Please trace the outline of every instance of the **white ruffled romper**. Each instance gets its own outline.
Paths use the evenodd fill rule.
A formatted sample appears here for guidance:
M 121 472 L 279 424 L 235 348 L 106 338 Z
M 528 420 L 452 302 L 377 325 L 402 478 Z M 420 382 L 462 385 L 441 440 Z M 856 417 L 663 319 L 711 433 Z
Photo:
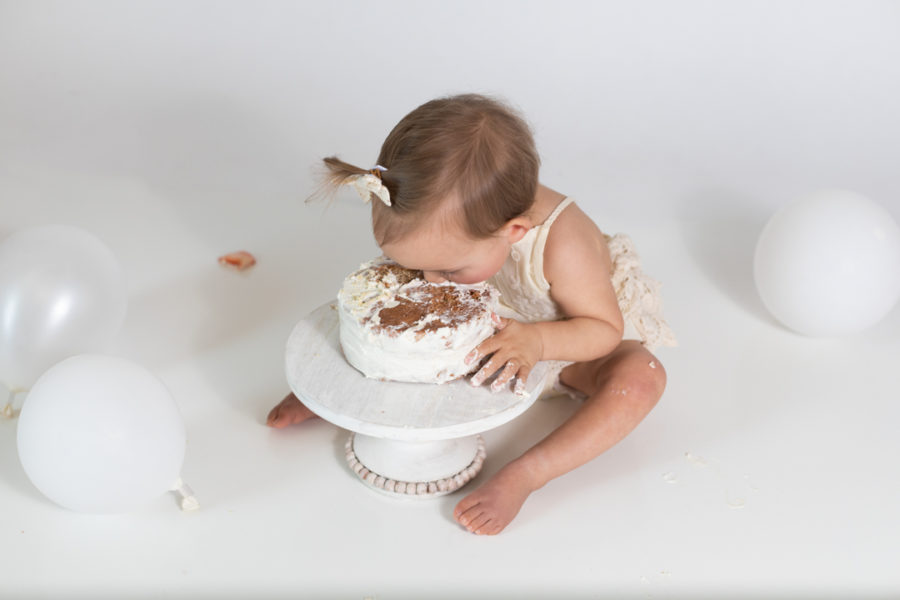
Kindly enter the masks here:
M 566 197 L 543 223 L 530 229 L 523 238 L 513 245 L 510 255 L 499 272 L 488 281 L 501 291 L 499 312 L 501 316 L 527 322 L 553 321 L 564 319 L 564 315 L 550 295 L 550 285 L 544 276 L 543 265 L 544 250 L 551 226 L 565 208 L 575 201 Z M 611 280 L 625 321 L 624 339 L 638 339 L 650 350 L 660 346 L 676 346 L 675 336 L 661 315 L 660 284 L 642 272 L 640 260 L 629 237 L 623 234 L 606 237 L 612 262 Z M 544 388 L 545 395 L 552 391 L 571 394 L 575 391 L 559 384 L 559 373 L 572 362 L 551 360 L 551 370 Z

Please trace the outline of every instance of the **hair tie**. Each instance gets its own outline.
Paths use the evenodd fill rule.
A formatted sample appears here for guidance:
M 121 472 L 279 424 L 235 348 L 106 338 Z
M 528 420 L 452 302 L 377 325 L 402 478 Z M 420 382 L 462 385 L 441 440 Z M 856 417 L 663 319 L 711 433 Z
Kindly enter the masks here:
M 345 183 L 353 186 L 356 190 L 364 202 L 368 203 L 371 199 L 371 194 L 374 193 L 386 206 L 391 207 L 390 192 L 381 180 L 381 173 L 388 170 L 384 167 L 377 164 L 374 168 L 364 174 L 351 176 L 346 179 Z

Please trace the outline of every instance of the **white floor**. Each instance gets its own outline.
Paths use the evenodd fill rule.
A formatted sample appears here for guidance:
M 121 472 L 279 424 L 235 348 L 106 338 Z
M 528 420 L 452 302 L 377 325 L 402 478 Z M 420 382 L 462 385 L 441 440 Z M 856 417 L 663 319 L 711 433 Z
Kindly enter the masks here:
M 703 220 L 600 224 L 631 232 L 645 258 L 645 268 L 663 282 L 667 316 L 680 338 L 680 348 L 659 351 L 670 382 L 662 402 L 629 438 L 603 456 L 535 493 L 509 528 L 496 538 L 469 535 L 452 521 L 452 507 L 466 492 L 431 501 L 399 502 L 376 494 L 359 483 L 342 463 L 345 432 L 319 420 L 277 432 L 262 425 L 269 407 L 284 394 L 282 345 L 295 322 L 334 294 L 344 274 L 375 253 L 362 207 L 342 198 L 328 209 L 300 202 L 219 205 L 212 193 L 169 201 L 165 192 L 129 179 L 7 165 L 0 170 L 0 189 L 6 199 L 0 234 L 49 221 L 84 226 L 109 244 L 129 274 L 131 294 L 127 322 L 112 351 L 139 361 L 164 378 L 179 402 L 190 435 L 183 476 L 197 493 L 201 510 L 182 514 L 169 494 L 136 513 L 118 516 L 93 516 L 64 511 L 43 498 L 27 479 L 16 457 L 15 420 L 0 423 L 0 597 L 393 598 L 757 597 L 762 596 L 856 597 L 900 595 L 900 477 L 898 473 L 900 409 L 900 308 L 870 332 L 842 340 L 807 339 L 784 330 L 767 316 L 753 291 L 749 260 L 762 217 L 720 214 Z M 541 400 L 517 420 L 486 435 L 489 462 L 470 490 L 569 416 L 577 407 L 570 399 Z M 217 255 L 242 248 L 257 254 L 260 264 L 240 275 L 217 266 Z

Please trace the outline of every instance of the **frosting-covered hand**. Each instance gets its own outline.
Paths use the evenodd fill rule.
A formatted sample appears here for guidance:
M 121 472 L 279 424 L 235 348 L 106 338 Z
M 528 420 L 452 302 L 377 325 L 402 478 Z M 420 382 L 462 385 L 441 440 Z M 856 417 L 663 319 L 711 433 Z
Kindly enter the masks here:
M 540 331 L 535 325 L 504 318 L 496 317 L 498 332 L 483 342 L 466 357 L 467 362 L 472 363 L 480 357 L 489 356 L 488 360 L 471 379 L 472 386 L 478 386 L 493 375 L 499 373 L 491 385 L 492 391 L 500 391 L 516 377 L 516 392 L 522 390 L 532 368 L 541 359 L 543 352 L 543 341 Z

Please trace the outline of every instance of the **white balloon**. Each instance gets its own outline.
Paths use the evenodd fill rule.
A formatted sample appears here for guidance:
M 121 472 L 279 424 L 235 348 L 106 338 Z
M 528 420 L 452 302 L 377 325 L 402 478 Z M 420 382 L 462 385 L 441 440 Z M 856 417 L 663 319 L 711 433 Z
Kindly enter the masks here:
M 788 205 L 776 213 L 765 226 L 758 240 L 754 260 L 754 276 L 758 292 L 764 304 L 774 317 L 790 329 L 809 336 L 836 336 L 860 332 L 872 326 L 887 315 L 900 298 L 900 228 L 887 210 L 863 196 L 849 191 L 822 191 Z
M 73 226 L 49 225 L 19 231 L 0 244 L 0 380 L 10 389 L 27 389 L 45 369 L 66 357 L 83 352 L 100 351 L 119 330 L 125 317 L 127 294 L 123 274 L 112 252 L 93 235 Z
M 175 486 L 183 463 L 186 439 L 184 424 L 174 399 L 162 381 L 140 365 L 120 357 L 88 354 L 69 358 L 52 367 L 39 378 L 27 396 L 19 418 L 17 441 L 20 461 L 28 477 L 43 494 L 61 506 L 80 512 L 101 513 L 127 512 L 161 495 Z

